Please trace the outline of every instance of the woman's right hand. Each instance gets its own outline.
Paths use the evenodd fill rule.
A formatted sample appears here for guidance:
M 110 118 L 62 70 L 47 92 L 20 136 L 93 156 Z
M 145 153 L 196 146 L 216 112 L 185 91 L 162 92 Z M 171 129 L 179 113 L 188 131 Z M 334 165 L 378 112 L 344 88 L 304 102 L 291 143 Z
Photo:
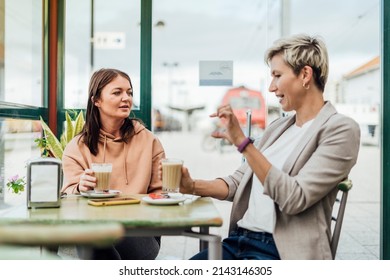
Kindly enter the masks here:
M 86 169 L 82 174 L 80 177 L 79 184 L 78 188 L 80 192 L 83 191 L 83 192 L 94 189 L 96 185 L 96 178 L 92 169 Z
M 218 138 L 222 138 L 226 139 L 231 143 L 237 146 L 243 141 L 246 137 L 241 128 L 238 120 L 233 111 L 232 107 L 229 104 L 218 107 L 217 111 L 209 116 L 212 117 L 217 117 L 222 120 L 222 122 L 224 129 L 215 131 L 212 134 L 213 137 Z

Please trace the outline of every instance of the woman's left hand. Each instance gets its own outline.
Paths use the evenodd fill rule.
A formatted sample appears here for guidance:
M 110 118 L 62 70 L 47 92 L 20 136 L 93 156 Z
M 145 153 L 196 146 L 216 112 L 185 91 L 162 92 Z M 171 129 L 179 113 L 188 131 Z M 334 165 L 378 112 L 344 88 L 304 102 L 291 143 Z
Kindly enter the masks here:
M 194 179 L 192 179 L 188 170 L 189 169 L 183 166 L 182 169 L 182 175 L 180 185 L 180 192 L 186 194 L 194 194 Z
M 218 107 L 217 112 L 210 115 L 210 117 L 216 117 L 220 118 L 223 125 L 225 129 L 221 131 L 221 130 L 216 131 L 212 133 L 212 136 L 216 138 L 222 138 L 226 139 L 230 142 L 237 146 L 244 141 L 246 137 L 242 130 L 238 120 L 233 111 L 230 105 L 225 105 Z
M 181 171 L 182 173 L 180 185 L 180 191 L 181 193 L 185 193 L 192 194 L 194 185 L 193 183 L 194 181 L 191 177 L 189 173 L 188 168 L 184 166 L 183 165 Z M 161 161 L 160 159 L 158 170 L 158 175 L 160 180 L 162 180 L 162 166 Z

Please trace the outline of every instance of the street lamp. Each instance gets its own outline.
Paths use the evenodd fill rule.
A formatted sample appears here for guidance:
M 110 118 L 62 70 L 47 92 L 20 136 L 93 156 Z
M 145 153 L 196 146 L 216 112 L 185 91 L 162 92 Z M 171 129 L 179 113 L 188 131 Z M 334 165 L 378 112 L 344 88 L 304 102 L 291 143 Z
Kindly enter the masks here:
M 173 68 L 178 67 L 179 63 L 177 62 L 170 63 L 166 62 L 165 61 L 162 65 L 168 69 L 168 106 L 171 106 L 172 104 L 172 76 Z

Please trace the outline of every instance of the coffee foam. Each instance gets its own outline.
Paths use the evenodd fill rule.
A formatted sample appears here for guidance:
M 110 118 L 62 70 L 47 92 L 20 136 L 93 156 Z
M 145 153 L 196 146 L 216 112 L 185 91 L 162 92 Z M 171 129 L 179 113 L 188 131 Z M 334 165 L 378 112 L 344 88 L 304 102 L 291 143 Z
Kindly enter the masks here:
M 112 165 L 109 164 L 105 165 L 96 164 L 92 164 L 92 170 L 95 172 L 112 172 Z

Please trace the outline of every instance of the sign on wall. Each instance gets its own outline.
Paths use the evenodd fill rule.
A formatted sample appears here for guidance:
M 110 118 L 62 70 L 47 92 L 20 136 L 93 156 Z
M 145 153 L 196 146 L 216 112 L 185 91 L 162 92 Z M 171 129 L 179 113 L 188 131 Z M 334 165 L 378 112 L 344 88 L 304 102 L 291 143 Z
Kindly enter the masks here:
M 94 47 L 97 49 L 124 49 L 125 47 L 125 33 L 123 32 L 96 32 L 94 35 Z
M 199 61 L 199 86 L 232 86 L 233 82 L 233 61 Z

